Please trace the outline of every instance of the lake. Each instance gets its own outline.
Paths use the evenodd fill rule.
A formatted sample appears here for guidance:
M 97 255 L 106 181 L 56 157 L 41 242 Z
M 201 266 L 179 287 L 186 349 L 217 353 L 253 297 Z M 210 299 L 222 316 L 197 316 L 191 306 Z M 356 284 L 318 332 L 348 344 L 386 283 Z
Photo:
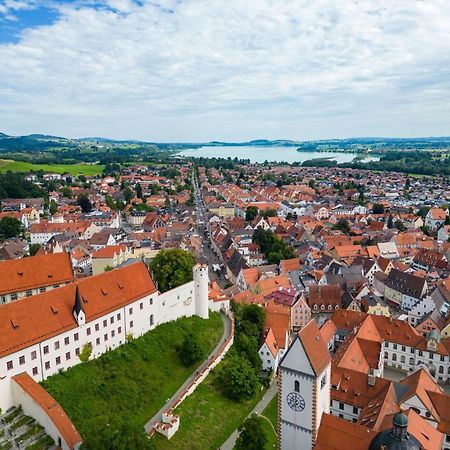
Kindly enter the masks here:
M 297 162 L 303 162 L 307 160 L 319 158 L 329 158 L 337 161 L 339 163 L 350 162 L 358 155 L 353 153 L 333 152 L 298 152 L 295 147 L 245 146 L 206 146 L 199 148 L 185 150 L 179 153 L 180 156 L 195 157 L 203 157 L 210 158 L 214 157 L 248 159 L 252 162 L 262 163 L 265 161 L 286 162 L 290 163 Z M 363 162 L 376 161 L 380 158 L 371 156 L 364 159 Z

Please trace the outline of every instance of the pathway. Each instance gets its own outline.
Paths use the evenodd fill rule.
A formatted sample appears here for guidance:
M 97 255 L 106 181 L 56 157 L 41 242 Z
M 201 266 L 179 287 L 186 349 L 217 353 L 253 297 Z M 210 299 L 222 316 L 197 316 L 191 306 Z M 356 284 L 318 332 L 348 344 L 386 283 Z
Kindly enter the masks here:
M 197 375 L 199 373 L 206 367 L 211 359 L 218 354 L 220 350 L 226 339 L 230 336 L 231 332 L 231 320 L 225 313 L 221 312 L 221 316 L 224 326 L 224 331 L 221 339 L 213 351 L 205 361 L 196 369 L 171 398 L 167 400 L 165 404 L 145 425 L 145 430 L 147 435 L 155 425 L 159 422 L 161 422 L 163 413 L 170 409 L 173 403 L 178 399 L 180 395 L 191 383 Z
M 277 383 L 273 380 L 272 384 L 258 404 L 254 408 L 248 416 L 249 417 L 254 414 L 258 415 L 262 413 L 268 405 L 278 392 L 278 387 Z M 237 428 L 225 442 L 220 448 L 219 450 L 233 450 L 234 447 L 239 434 Z

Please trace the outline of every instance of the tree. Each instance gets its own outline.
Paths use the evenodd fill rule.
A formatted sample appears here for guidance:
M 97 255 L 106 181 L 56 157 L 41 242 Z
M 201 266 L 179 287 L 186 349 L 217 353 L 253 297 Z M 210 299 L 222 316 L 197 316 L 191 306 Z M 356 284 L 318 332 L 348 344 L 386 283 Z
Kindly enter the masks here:
M 136 195 L 138 198 L 142 199 L 143 197 L 143 192 L 142 187 L 140 183 L 136 183 L 135 187 Z
M 104 272 L 108 272 L 113 270 L 115 268 L 110 265 L 108 265 L 104 268 Z
M 277 217 L 277 211 L 275 209 L 269 208 L 270 209 L 266 209 L 263 214 L 263 216 L 266 220 L 269 217 Z
M 396 228 L 401 232 L 405 231 L 406 229 L 406 228 L 402 220 L 398 219 L 399 220 L 396 220 L 394 224 L 395 228 Z
M 131 188 L 130 187 L 126 187 L 123 193 L 125 198 L 126 203 L 129 204 L 132 199 L 134 198 L 134 194 Z
M 333 227 L 333 229 L 342 231 L 343 233 L 348 234 L 350 231 L 350 227 L 349 222 L 345 219 L 340 219 Z
M 51 200 L 49 206 L 49 211 L 50 215 L 54 215 L 58 210 L 58 206 L 56 202 L 53 200 Z
M 259 209 L 255 206 L 249 206 L 248 208 L 247 206 L 245 220 L 249 222 L 253 221 L 258 215 L 259 211 Z
M 313 189 L 317 188 L 316 187 L 315 181 L 316 180 L 313 179 L 309 180 L 308 185 Z
M 372 212 L 375 214 L 383 214 L 385 210 L 383 205 L 378 203 L 376 203 L 373 205 Z
M 110 195 L 106 195 L 105 198 L 105 202 L 106 204 L 110 209 L 115 210 L 117 209 L 117 206 L 113 199 Z
M 79 355 L 79 358 L 81 362 L 87 362 L 89 359 L 92 353 L 92 346 L 87 343 L 86 342 L 83 346 L 81 351 Z
M 77 198 L 77 204 L 81 207 L 83 212 L 86 213 L 87 213 L 91 212 L 92 208 L 92 205 L 87 195 L 88 194 L 79 194 Z
M 0 219 L 0 237 L 4 239 L 12 238 L 20 235 L 23 230 L 23 226 L 21 222 L 17 219 L 12 217 L 7 216 Z
M 199 339 L 197 334 L 193 333 L 189 333 L 184 339 L 183 343 L 180 349 L 180 357 L 182 362 L 185 366 L 189 366 L 198 361 L 201 360 L 204 354 L 204 350 Z
M 225 360 L 219 374 L 218 381 L 224 394 L 230 398 L 239 401 L 245 399 L 250 399 L 254 394 L 258 385 L 258 377 L 255 371 L 249 362 L 244 357 L 237 355 L 229 357 Z
M 41 245 L 39 244 L 30 244 L 29 247 L 29 252 L 30 256 L 34 256 L 38 252 L 41 247 Z
M 158 284 L 158 288 L 161 292 L 165 292 L 176 287 L 191 281 L 193 277 L 192 270 L 196 262 L 194 255 L 190 252 L 179 249 L 171 249 L 169 250 L 163 250 L 158 253 L 150 264 L 150 269 L 152 273 L 154 281 Z
M 424 220 L 427 214 L 431 207 L 423 206 L 418 210 L 417 215 L 420 216 Z
M 266 436 L 264 432 L 264 429 L 262 421 L 265 420 L 260 417 L 254 415 L 246 420 L 246 421 L 238 427 L 239 435 L 235 445 L 235 450 L 257 450 L 264 449 L 268 441 Z
M 71 188 L 66 186 L 66 187 L 63 188 L 61 192 L 64 197 L 71 199 L 73 197 L 73 193 Z

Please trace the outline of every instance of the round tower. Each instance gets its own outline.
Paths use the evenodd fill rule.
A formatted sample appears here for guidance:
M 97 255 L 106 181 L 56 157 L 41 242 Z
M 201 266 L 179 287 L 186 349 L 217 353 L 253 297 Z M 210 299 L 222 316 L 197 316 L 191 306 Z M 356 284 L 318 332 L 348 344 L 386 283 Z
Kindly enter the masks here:
M 209 287 L 208 266 L 207 264 L 196 264 L 193 269 L 194 290 L 195 294 L 195 314 L 200 317 L 207 320 L 209 316 L 208 301 Z

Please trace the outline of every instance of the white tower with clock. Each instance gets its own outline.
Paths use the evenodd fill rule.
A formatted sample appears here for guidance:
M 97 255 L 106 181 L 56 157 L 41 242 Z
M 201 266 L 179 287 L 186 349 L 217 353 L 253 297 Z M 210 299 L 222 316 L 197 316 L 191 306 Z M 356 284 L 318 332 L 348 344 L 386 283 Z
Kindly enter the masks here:
M 311 320 L 298 334 L 280 363 L 279 375 L 280 379 L 279 398 L 278 403 L 279 407 L 278 434 L 279 438 L 278 447 L 282 450 L 309 450 L 313 448 L 323 412 L 329 413 L 330 401 L 331 358 L 327 347 L 320 334 L 319 328 L 315 320 Z

